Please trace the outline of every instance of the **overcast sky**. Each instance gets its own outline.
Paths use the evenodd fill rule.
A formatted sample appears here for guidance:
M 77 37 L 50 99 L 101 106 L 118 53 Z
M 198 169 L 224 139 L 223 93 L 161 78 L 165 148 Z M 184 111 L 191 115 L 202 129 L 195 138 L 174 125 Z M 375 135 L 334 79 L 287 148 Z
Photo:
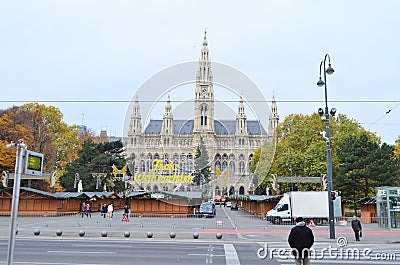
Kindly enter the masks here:
M 27 1 L 0 1 L 0 105 L 2 109 L 32 101 L 58 106 L 64 115 L 64 121 L 70 124 L 84 124 L 96 131 L 107 130 L 109 135 L 121 137 L 126 110 L 137 89 L 149 78 L 166 68 L 179 63 L 198 60 L 206 27 L 211 59 L 230 66 L 248 76 L 260 89 L 265 98 L 269 101 L 275 95 L 281 120 L 291 113 L 311 114 L 324 105 L 324 90 L 316 86 L 319 73 L 319 63 L 328 52 L 336 74 L 328 77 L 328 93 L 329 107 L 336 107 L 339 113 L 344 113 L 381 137 L 384 142 L 393 144 L 400 133 L 400 99 L 397 79 L 400 66 L 400 15 L 400 1 L 345 1 L 231 1 L 116 1 L 31 0 Z

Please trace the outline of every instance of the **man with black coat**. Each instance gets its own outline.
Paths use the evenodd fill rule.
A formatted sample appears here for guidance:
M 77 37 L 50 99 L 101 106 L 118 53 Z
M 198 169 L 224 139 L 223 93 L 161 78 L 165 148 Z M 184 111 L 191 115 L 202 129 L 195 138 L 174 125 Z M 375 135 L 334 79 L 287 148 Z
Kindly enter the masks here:
M 356 241 L 360 241 L 360 237 L 362 237 L 362 226 L 360 220 L 356 217 L 358 216 L 353 216 L 353 219 L 351 223 L 351 226 L 355 234 Z
M 310 250 L 314 242 L 314 236 L 312 230 L 307 226 L 302 217 L 297 217 L 295 221 L 296 221 L 296 225 L 292 228 L 288 238 L 288 242 L 291 248 L 292 248 L 292 252 L 295 258 L 295 265 L 306 265 L 310 264 L 309 255 Z

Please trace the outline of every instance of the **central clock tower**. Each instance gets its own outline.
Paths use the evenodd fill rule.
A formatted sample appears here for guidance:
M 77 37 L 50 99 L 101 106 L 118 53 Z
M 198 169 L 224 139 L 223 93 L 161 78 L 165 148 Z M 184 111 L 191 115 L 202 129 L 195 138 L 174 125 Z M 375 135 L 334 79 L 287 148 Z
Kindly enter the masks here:
M 214 135 L 214 98 L 213 81 L 213 77 L 211 69 L 211 61 L 210 61 L 208 45 L 206 36 L 206 32 L 205 32 L 202 50 L 201 51 L 201 56 L 199 60 L 199 64 L 197 72 L 196 79 L 194 113 L 194 127 L 193 131 L 196 136 L 205 137 L 209 134 Z

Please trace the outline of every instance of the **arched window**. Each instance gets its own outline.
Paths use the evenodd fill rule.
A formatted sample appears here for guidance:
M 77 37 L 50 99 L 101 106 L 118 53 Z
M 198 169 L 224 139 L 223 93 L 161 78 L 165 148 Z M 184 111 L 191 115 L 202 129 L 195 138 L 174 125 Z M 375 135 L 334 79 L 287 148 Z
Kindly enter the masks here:
M 147 164 L 146 172 L 149 172 L 152 168 L 152 162 L 153 161 L 149 160 L 148 159 Z
M 192 161 L 188 161 L 188 170 L 189 174 L 192 173 L 193 169 Z
M 218 167 L 218 170 L 221 170 L 221 165 L 220 161 L 216 161 L 215 166 L 215 170 L 216 172 Z
M 227 165 L 227 161 L 223 161 L 222 166 L 222 172 L 223 172 L 227 169 L 228 163 Z
M 232 185 L 229 190 L 228 196 L 229 195 L 230 196 L 235 194 L 235 189 Z
M 229 165 L 230 169 L 230 175 L 233 176 L 235 172 L 235 165 L 234 161 L 231 161 Z
M 173 173 L 179 174 L 178 169 L 179 171 L 180 166 L 179 168 L 179 162 L 176 160 L 175 159 L 173 166 L 174 164 L 174 168 Z
M 186 166 L 185 162 L 180 162 L 179 171 L 179 175 L 183 174 L 181 173 L 186 173 Z
M 146 172 L 146 164 L 144 160 L 141 160 L 141 172 Z
M 201 108 L 201 122 L 200 120 L 201 126 L 206 126 L 207 124 L 207 118 L 208 110 L 206 105 L 202 105 Z
M 242 161 L 240 161 L 239 166 L 239 172 L 242 174 L 244 171 L 244 162 Z

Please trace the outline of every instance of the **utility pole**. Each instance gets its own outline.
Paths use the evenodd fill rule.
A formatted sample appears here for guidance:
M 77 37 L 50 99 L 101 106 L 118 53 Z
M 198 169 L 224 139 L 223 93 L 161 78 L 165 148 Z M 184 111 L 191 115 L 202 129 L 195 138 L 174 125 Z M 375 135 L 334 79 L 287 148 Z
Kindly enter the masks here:
M 9 150 L 17 146 L 16 154 L 15 173 L 13 189 L 12 207 L 11 212 L 11 228 L 9 242 L 8 246 L 7 261 L 8 265 L 13 265 L 14 254 L 15 238 L 17 230 L 16 230 L 18 211 L 19 202 L 20 188 L 20 184 L 23 168 L 23 158 L 26 152 L 26 145 L 23 140 L 19 140 L 17 144 L 14 143 L 6 145 Z

